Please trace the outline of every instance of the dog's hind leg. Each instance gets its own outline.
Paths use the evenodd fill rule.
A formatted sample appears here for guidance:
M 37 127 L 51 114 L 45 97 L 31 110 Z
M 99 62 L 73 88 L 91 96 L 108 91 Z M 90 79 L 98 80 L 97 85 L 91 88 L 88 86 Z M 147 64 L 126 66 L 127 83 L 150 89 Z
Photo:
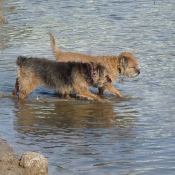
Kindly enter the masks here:
M 15 97 L 16 95 L 19 90 L 19 85 L 18 78 L 16 78 L 15 88 L 12 93 Z
M 36 88 L 36 85 L 33 84 L 29 86 L 24 88 L 24 87 L 20 89 L 19 99 L 23 99 L 29 94 Z
M 35 76 L 31 76 L 31 78 L 29 75 L 29 78 L 24 77 L 19 79 L 19 84 L 20 90 L 19 99 L 23 99 L 35 89 L 39 83 L 39 81 Z
M 21 90 L 19 95 L 19 99 L 24 99 L 29 93 L 24 90 Z
M 29 86 L 24 88 L 24 87 L 20 89 L 19 99 L 23 99 L 29 94 L 37 87 L 33 85 L 33 84 Z

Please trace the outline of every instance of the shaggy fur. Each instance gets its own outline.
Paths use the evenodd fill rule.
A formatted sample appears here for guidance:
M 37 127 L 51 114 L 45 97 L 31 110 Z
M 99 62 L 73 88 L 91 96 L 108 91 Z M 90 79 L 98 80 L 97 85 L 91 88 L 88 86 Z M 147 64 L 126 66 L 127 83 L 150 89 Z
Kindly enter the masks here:
M 70 93 L 74 91 L 80 96 L 85 97 L 91 100 L 97 100 L 100 102 L 104 101 L 97 95 L 92 93 L 88 90 L 88 86 L 92 85 L 99 88 L 107 85 L 112 82 L 108 75 L 104 76 L 104 67 L 98 64 L 94 63 L 90 63 L 66 62 L 68 63 L 58 62 L 53 61 L 39 58 L 28 58 L 21 56 L 19 56 L 16 61 L 18 68 L 18 76 L 16 80 L 15 88 L 12 95 L 16 95 L 20 88 L 19 99 L 23 99 L 30 93 L 38 86 L 45 86 L 54 89 L 58 93 L 63 94 L 64 98 L 68 98 Z
M 58 62 L 66 62 L 71 61 L 87 63 L 93 62 L 98 63 L 104 66 L 106 74 L 109 75 L 113 82 L 114 81 L 118 78 L 119 75 L 123 75 L 128 77 L 131 78 L 136 76 L 140 74 L 140 71 L 138 67 L 138 63 L 136 59 L 132 53 L 128 52 L 123 52 L 118 56 L 95 56 L 87 55 L 79 53 L 71 52 L 63 52 L 57 48 L 56 43 L 54 37 L 51 33 L 49 33 L 52 50 L 54 55 L 55 55 L 57 63 Z M 113 84 L 108 84 L 110 85 L 100 88 L 99 89 L 99 94 L 102 95 L 104 90 L 106 90 L 120 97 L 122 97 L 122 94 L 115 88 Z

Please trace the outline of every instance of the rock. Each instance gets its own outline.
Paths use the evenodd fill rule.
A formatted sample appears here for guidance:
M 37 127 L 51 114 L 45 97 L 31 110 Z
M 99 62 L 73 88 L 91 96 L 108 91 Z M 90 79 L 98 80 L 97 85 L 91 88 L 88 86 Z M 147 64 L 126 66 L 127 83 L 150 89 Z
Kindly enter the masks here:
M 48 162 L 46 158 L 42 155 L 38 153 L 32 152 L 29 151 L 29 152 L 24 153 L 21 157 L 20 162 L 20 166 L 22 166 L 27 171 L 28 175 L 48 175 Z
M 1 147 L 0 161 L 7 162 L 5 163 L 10 163 L 17 160 L 17 155 L 13 149 L 9 147 L 9 145 L 7 143 L 0 140 L 0 149 Z
M 9 146 L 6 142 L 0 139 L 0 175 L 27 175 L 27 173 L 24 168 L 20 167 L 19 164 L 18 156 L 15 151 L 11 148 Z

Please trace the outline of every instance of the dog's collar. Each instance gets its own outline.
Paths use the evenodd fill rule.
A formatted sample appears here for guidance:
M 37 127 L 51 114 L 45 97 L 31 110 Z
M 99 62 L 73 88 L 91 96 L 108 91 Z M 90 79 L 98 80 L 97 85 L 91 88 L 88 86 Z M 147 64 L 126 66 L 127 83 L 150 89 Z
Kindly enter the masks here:
M 117 65 L 117 68 L 120 76 L 121 73 L 121 70 L 119 65 Z
M 89 64 L 90 72 L 89 70 L 90 74 L 90 83 L 93 84 L 94 82 L 93 78 L 95 73 L 94 72 L 94 67 L 92 62 L 90 63 Z
M 120 76 L 121 72 L 120 65 L 120 63 L 118 63 L 118 59 L 119 60 L 117 56 L 117 68 Z

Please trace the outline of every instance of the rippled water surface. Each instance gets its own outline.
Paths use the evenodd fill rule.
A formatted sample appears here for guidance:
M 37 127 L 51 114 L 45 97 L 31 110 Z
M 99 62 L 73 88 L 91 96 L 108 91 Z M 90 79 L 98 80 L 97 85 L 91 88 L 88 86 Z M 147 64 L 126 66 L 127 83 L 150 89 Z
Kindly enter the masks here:
M 175 107 L 175 93 L 174 89 L 175 77 L 175 0 L 157 0 L 153 1 L 141 0 L 102 1 L 87 0 L 83 1 L 77 0 L 44 1 L 38 0 L 10 0 L 6 1 L 0 0 L 0 17 L 7 21 L 0 20 L 0 105 L 0 138 L 5 139 L 20 155 L 26 151 L 30 150 L 42 153 L 49 161 L 49 175 L 60 174 L 83 174 L 105 175 L 144 174 L 174 174 L 175 168 Z M 13 90 L 16 76 L 16 57 L 20 55 L 43 57 L 53 60 L 55 59 L 51 50 L 48 32 L 52 32 L 60 49 L 65 51 L 69 50 L 94 55 L 118 55 L 125 50 L 133 53 L 139 62 L 141 73 L 138 77 L 131 79 L 126 78 L 123 82 L 116 80 L 115 85 L 126 98 L 120 99 L 106 92 L 104 98 L 110 102 L 102 104 L 75 98 L 68 100 L 59 99 L 52 89 L 38 88 L 23 101 L 9 95 Z M 92 88 L 93 93 L 98 89 Z

